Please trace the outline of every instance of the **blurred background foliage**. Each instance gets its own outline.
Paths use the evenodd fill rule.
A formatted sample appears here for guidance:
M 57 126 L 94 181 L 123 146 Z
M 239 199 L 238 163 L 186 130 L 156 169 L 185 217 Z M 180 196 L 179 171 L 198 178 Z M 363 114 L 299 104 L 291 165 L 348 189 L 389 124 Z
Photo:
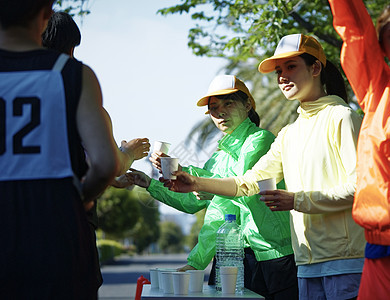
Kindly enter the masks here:
M 247 84 L 257 103 L 257 111 L 261 119 L 260 127 L 269 130 L 277 135 L 281 128 L 295 120 L 297 116 L 296 110 L 298 106 L 298 101 L 287 101 L 279 91 L 276 83 L 274 74 L 260 74 L 257 70 L 258 65 L 261 60 L 272 55 L 280 38 L 287 34 L 302 33 L 315 36 L 322 44 L 328 59 L 336 64 L 342 73 L 339 57 L 342 43 L 332 25 L 333 20 L 328 0 L 314 0 L 308 1 L 296 0 L 184 0 L 177 4 L 157 11 L 162 15 L 167 16 L 174 14 L 188 14 L 196 22 L 188 34 L 188 45 L 195 55 L 226 58 L 226 65 L 223 72 L 227 74 L 234 74 Z M 197 134 L 201 137 L 200 142 L 207 143 L 209 135 L 217 133 L 210 121 L 206 120 L 195 125 L 191 135 Z M 374 21 L 389 0 L 364 0 L 365 4 Z M 351 89 L 347 83 L 348 92 L 352 107 L 357 110 L 359 109 Z

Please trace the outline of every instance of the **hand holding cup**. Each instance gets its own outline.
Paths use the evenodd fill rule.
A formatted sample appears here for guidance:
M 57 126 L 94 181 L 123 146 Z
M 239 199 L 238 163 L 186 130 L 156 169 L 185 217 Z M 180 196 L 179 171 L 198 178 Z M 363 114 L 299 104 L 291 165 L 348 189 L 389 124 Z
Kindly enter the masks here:
M 161 166 L 163 178 L 166 179 L 172 180 L 176 179 L 176 176 L 172 173 L 178 171 L 179 166 L 178 162 L 178 158 L 165 157 L 161 157 Z
M 155 141 L 154 143 L 153 152 L 160 152 L 167 155 L 170 147 L 171 145 L 170 143 L 159 141 Z
M 153 152 L 149 158 L 149 159 L 154 167 L 159 170 L 160 173 L 162 173 L 161 167 L 161 163 L 160 159 L 163 157 L 169 157 L 168 154 L 169 149 L 171 144 L 166 142 L 165 142 L 158 141 L 154 142 Z
M 258 181 L 258 185 L 260 192 L 267 190 L 276 190 L 276 182 L 275 178 L 269 178 L 267 179 L 266 179 Z
M 185 172 L 181 171 L 177 171 L 176 173 L 175 171 L 176 180 L 171 180 L 163 178 L 158 179 L 165 184 L 163 185 L 168 188 L 172 191 L 176 192 L 185 193 L 197 191 L 197 177 L 191 175 Z

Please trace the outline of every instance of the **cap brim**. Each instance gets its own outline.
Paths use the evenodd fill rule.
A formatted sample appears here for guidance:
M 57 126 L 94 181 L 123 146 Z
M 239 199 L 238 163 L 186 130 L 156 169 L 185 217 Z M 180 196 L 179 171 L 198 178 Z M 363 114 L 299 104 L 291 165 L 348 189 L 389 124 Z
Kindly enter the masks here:
M 275 71 L 276 64 L 276 60 L 290 57 L 294 57 L 299 55 L 305 53 L 305 51 L 290 51 L 292 52 L 287 52 L 279 54 L 280 55 L 275 55 L 262 61 L 259 65 L 258 70 L 262 73 L 269 73 Z
M 224 95 L 231 94 L 238 91 L 240 89 L 236 89 L 230 89 L 220 90 L 210 93 L 203 97 L 197 102 L 197 106 L 204 106 L 208 105 L 209 98 L 213 96 Z

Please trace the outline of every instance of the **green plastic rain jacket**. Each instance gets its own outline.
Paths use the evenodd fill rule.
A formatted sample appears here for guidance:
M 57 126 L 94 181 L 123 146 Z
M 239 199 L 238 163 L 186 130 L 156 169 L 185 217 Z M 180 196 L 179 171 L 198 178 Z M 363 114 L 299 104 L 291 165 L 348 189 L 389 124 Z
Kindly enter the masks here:
M 219 196 L 214 196 L 211 202 L 207 200 L 198 201 L 192 193 L 183 194 L 170 191 L 160 182 L 153 179 L 148 189 L 152 197 L 183 212 L 194 213 L 207 207 L 204 223 L 199 235 L 198 242 L 189 255 L 187 263 L 197 269 L 205 269 L 215 255 L 216 232 L 223 223 L 225 214 L 235 214 L 243 232 L 245 247 L 249 247 L 253 250 L 258 261 L 279 258 L 293 253 L 291 244 L 289 220 L 289 212 L 273 212 L 266 207 L 264 203 L 259 200 L 259 195 L 232 198 Z M 227 177 L 243 175 L 248 170 L 267 152 L 275 138 L 271 132 L 258 127 L 247 118 L 236 129 L 232 134 L 226 134 L 218 143 L 218 149 L 205 164 L 203 168 L 191 166 L 182 169 L 195 176 L 206 177 Z M 280 183 L 277 188 L 284 188 L 284 184 Z

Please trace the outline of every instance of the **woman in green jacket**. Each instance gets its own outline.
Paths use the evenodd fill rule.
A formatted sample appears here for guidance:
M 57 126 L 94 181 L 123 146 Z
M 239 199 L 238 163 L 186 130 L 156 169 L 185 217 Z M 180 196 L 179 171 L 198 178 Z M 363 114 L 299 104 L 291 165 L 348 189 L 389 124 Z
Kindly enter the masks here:
M 244 270 L 245 274 L 245 287 L 262 295 L 269 299 L 297 299 L 297 285 L 296 270 L 291 243 L 288 212 L 273 212 L 260 200 L 258 195 L 233 198 L 213 195 L 212 200 L 198 200 L 195 195 L 191 193 L 181 194 L 170 191 L 159 181 L 151 179 L 144 174 L 137 171 L 127 175 L 130 182 L 147 188 L 152 197 L 181 211 L 192 213 L 207 207 L 204 223 L 198 238 L 198 243 L 192 250 L 188 257 L 188 264 L 180 270 L 195 269 L 205 269 L 216 253 L 216 232 L 223 223 L 225 214 L 235 214 L 243 232 L 245 248 Z M 255 111 L 255 101 L 244 83 L 234 76 L 230 75 L 220 75 L 215 78 L 210 85 L 207 95 L 199 100 L 197 106 L 203 106 L 208 105 L 208 112 L 215 125 L 224 134 L 223 138 L 219 141 L 217 150 L 201 169 L 193 166 L 182 167 L 183 171 L 195 176 L 212 178 L 217 178 L 243 175 L 248 170 L 268 151 L 275 137 L 272 133 L 259 127 L 259 117 Z M 151 160 L 156 167 L 160 168 L 159 158 L 163 153 L 153 153 Z

